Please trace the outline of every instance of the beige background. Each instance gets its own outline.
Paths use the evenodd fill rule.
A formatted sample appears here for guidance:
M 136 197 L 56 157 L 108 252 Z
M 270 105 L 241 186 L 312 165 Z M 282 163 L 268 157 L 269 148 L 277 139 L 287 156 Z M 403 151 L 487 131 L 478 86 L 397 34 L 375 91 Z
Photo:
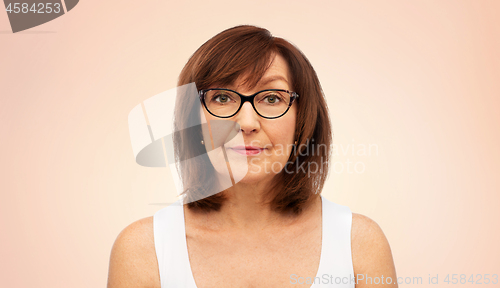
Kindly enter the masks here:
M 252 24 L 262 26 L 297 45 L 309 58 L 318 74 L 327 97 L 339 153 L 334 159 L 338 173 L 332 172 L 323 194 L 329 199 L 370 217 L 380 224 L 391 244 L 398 276 L 427 278 L 439 274 L 441 284 L 445 274 L 500 274 L 499 190 L 500 136 L 500 1 L 310 1 L 248 2 L 222 1 L 106 1 L 84 0 L 65 16 L 22 33 L 12 34 L 6 12 L 0 11 L 0 160 L 0 287 L 102 287 L 106 285 L 110 249 L 118 233 L 133 221 L 152 215 L 163 207 L 152 203 L 173 201 L 175 195 L 169 169 L 139 167 L 134 161 L 128 131 L 127 117 L 130 110 L 145 99 L 175 86 L 178 74 L 194 50 L 218 32 L 238 24 Z M 352 155 L 348 147 L 375 144 L 379 151 L 369 156 Z M 339 171 L 348 161 L 363 163 L 364 173 Z M 401 285 L 405 287 L 421 287 L 425 285 Z

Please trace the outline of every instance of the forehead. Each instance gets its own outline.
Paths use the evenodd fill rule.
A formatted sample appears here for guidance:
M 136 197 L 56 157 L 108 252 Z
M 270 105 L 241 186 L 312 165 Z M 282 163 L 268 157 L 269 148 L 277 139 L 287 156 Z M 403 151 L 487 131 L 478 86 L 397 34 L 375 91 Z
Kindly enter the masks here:
M 289 66 L 285 59 L 280 55 L 276 54 L 272 59 L 267 69 L 262 77 L 258 81 L 255 86 L 260 87 L 270 84 L 280 83 L 278 85 L 284 85 L 288 86 L 287 88 L 291 87 L 291 80 L 290 75 Z M 239 76 L 233 84 L 232 86 L 236 88 L 243 88 L 247 87 L 252 88 L 254 87 L 248 87 L 248 79 L 251 78 L 250 71 Z

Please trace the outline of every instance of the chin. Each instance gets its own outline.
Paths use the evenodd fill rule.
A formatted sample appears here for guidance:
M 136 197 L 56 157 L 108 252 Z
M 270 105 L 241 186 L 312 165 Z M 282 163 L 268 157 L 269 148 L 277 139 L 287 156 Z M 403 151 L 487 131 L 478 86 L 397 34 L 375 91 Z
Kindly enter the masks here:
M 248 173 L 237 183 L 254 184 L 268 180 L 274 177 L 276 175 L 273 173 L 266 173 L 263 171 L 261 171 L 258 173 L 250 171 L 248 171 Z

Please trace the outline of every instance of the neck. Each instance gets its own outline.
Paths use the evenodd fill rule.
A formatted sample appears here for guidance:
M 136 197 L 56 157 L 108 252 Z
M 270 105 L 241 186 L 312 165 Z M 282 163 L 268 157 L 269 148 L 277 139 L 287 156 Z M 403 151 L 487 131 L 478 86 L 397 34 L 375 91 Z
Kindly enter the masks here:
M 227 198 L 221 209 L 220 214 L 224 224 L 236 228 L 248 228 L 263 227 L 274 224 L 283 218 L 279 213 L 272 210 L 270 205 L 266 200 L 267 193 L 271 192 L 265 187 L 269 186 L 262 182 L 257 184 L 238 183 L 225 191 L 225 195 Z
M 267 201 L 267 196 L 270 192 L 268 188 L 269 183 L 260 182 L 258 183 L 242 183 L 240 182 L 226 190 L 224 192 L 227 199 L 222 206 L 220 211 L 211 213 L 208 216 L 212 225 L 218 229 L 229 229 L 236 230 L 240 229 L 260 231 L 267 229 L 265 228 L 284 227 L 305 220 L 314 213 L 317 209 L 321 209 L 321 201 L 319 196 L 314 201 L 310 201 L 301 214 L 297 215 L 289 214 L 283 214 L 272 210 L 270 205 Z

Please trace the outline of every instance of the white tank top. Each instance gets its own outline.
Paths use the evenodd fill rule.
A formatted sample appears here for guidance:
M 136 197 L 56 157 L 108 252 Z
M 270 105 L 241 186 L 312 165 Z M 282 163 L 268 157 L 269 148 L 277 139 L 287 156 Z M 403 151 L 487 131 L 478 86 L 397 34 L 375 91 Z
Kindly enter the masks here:
M 349 208 L 332 202 L 321 196 L 322 204 L 322 242 L 320 264 L 315 278 L 298 278 L 302 275 L 290 275 L 290 284 L 303 284 L 312 283 L 311 288 L 335 287 L 340 288 L 355 288 L 355 283 L 351 252 L 351 234 L 352 214 Z M 188 255 L 185 230 L 184 211 L 180 201 L 158 211 L 154 215 L 154 240 L 159 269 L 161 284 L 161 288 L 179 287 L 197 288 L 193 276 Z

